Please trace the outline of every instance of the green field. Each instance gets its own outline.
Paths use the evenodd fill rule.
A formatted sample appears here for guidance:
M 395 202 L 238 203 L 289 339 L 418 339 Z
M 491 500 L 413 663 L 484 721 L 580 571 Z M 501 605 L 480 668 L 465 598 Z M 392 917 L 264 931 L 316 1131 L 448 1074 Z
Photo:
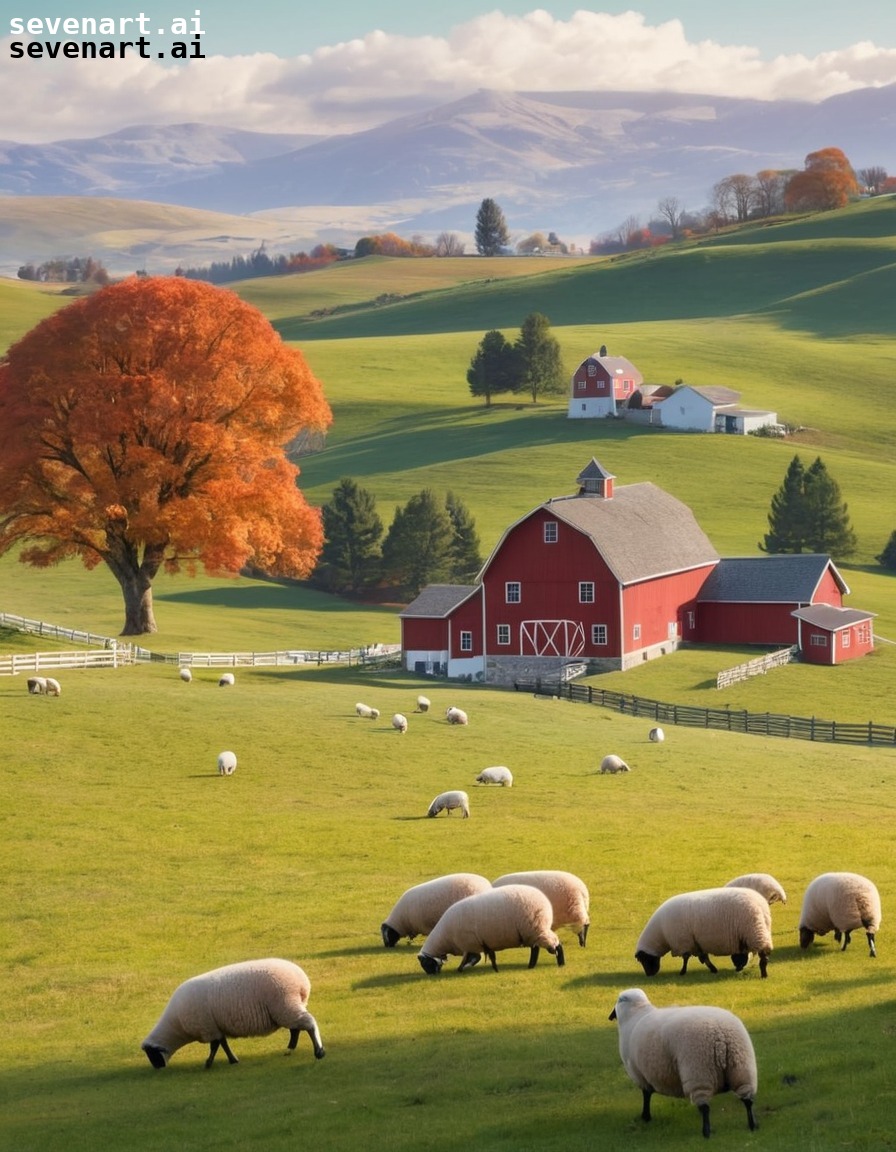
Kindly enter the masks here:
M 667 727 L 665 744 L 650 744 L 647 721 L 564 701 L 341 668 L 238 670 L 234 689 L 220 689 L 211 669 L 182 684 L 172 664 L 61 673 L 61 698 L 30 697 L 21 677 L 0 678 L 0 725 L 6 737 L 0 846 L 3 899 L 0 992 L 7 1050 L 0 1075 L 0 1143 L 19 1152 L 315 1149 L 523 1152 L 691 1148 L 700 1140 L 698 1112 L 687 1102 L 655 1098 L 653 1125 L 640 1122 L 641 1094 L 624 1075 L 609 1014 L 620 989 L 641 985 L 657 1004 L 712 1002 L 737 1011 L 752 1032 L 760 1068 L 756 1134 L 748 1133 L 741 1103 L 726 1095 L 713 1102 L 714 1145 L 779 1151 L 896 1148 L 896 1097 L 891 1073 L 896 959 L 888 923 L 895 895 L 896 749 L 840 747 Z M 690 650 L 599 682 L 654 699 L 896 724 L 896 584 L 873 561 L 894 528 L 896 320 L 889 305 L 896 245 L 896 202 L 891 198 L 808 220 L 749 230 L 655 255 L 608 261 L 500 261 L 482 284 L 479 261 L 375 261 L 238 287 L 300 345 L 324 385 L 336 418 L 324 452 L 301 460 L 304 490 L 318 503 L 348 474 L 375 492 L 383 519 L 419 488 L 453 489 L 473 511 L 487 554 L 508 524 L 548 496 L 566 493 L 593 454 L 624 484 L 649 479 L 687 502 L 722 555 L 756 554 L 770 500 L 793 454 L 821 455 L 848 503 L 860 550 L 842 569 L 856 606 L 877 612 L 875 654 L 837 669 L 792 665 L 717 694 L 713 677 L 751 652 Z M 571 369 L 604 342 L 658 383 L 724 384 L 804 429 L 787 441 L 692 435 L 565 419 L 565 400 L 483 406 L 468 394 L 464 372 L 485 329 L 515 330 L 530 310 L 548 314 Z M 565 968 L 544 955 L 531 972 L 524 949 L 499 954 L 499 968 L 425 977 L 415 957 L 421 942 L 383 949 L 378 926 L 405 887 L 457 869 L 496 875 L 539 866 L 571 869 L 590 885 L 592 926 L 586 950 L 564 929 Z M 157 651 L 356 647 L 399 639 L 395 607 L 361 607 L 293 585 L 199 577 L 156 582 Z M 187 1046 L 163 1072 L 152 1071 L 139 1046 L 179 981 L 222 963 L 281 954 L 305 966 L 328 1056 L 315 1063 L 306 1037 L 285 1057 L 286 1034 L 232 1042 L 241 1065 L 203 1069 L 205 1049 Z M 715 977 L 697 964 L 682 978 L 670 957 L 650 980 L 632 958 L 640 928 L 662 898 L 755 870 L 774 873 L 790 898 L 772 909 L 775 947 L 765 982 L 753 962 L 739 975 L 723 960 Z M 0 610 L 114 636 L 123 618 L 113 578 L 71 563 L 41 573 L 0 560 Z M 879 884 L 885 915 L 873 961 L 860 931 L 842 954 L 828 935 L 803 954 L 797 932 L 802 891 L 814 875 L 834 868 L 864 872 Z M 59 302 L 28 285 L 2 284 L 2 339 L 13 340 Z M 424 818 L 433 795 L 456 786 L 470 791 L 471 818 Z M 478 788 L 474 775 L 490 764 L 508 764 L 516 778 L 512 790 Z M 601 777 L 596 769 L 607 751 L 623 755 L 632 773 Z M 0 653 L 55 646 L 0 632 Z M 216 776 L 216 755 L 231 747 L 240 760 L 232 779 Z M 444 723 L 448 703 L 468 709 L 468 729 Z M 356 700 L 381 708 L 378 723 L 355 718 Z M 406 737 L 390 729 L 393 711 L 410 715 Z M 429 714 L 411 714 L 421 689 L 434 701 Z M 382 292 L 405 299 L 375 306 Z

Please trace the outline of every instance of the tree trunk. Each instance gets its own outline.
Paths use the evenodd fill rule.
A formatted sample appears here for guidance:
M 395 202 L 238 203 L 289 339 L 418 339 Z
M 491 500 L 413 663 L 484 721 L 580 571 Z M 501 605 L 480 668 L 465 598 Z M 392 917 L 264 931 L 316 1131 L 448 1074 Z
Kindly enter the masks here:
M 137 636 L 158 631 L 154 617 L 153 608 L 152 583 L 139 572 L 134 578 L 119 579 L 125 604 L 125 623 L 120 636 Z
M 113 546 L 102 556 L 121 587 L 125 608 L 125 622 L 120 636 L 135 636 L 158 632 L 153 610 L 152 582 L 160 567 L 164 556 L 164 545 L 146 546 L 141 563 L 137 548 L 130 542 L 114 537 L 109 541 Z

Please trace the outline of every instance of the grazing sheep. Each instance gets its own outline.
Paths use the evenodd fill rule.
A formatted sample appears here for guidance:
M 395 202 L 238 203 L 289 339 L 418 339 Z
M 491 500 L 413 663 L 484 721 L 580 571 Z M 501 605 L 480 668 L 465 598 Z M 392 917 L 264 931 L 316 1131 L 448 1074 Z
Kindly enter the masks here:
M 485 769 L 476 776 L 476 782 L 482 784 L 495 784 L 506 787 L 512 787 L 513 781 L 513 776 L 510 770 L 505 766 L 494 766 Z
M 295 1050 L 300 1031 L 309 1032 L 316 1058 L 321 1059 L 325 1053 L 315 1018 L 306 1010 L 311 984 L 303 968 L 285 959 L 269 958 L 228 965 L 189 979 L 176 988 L 160 1018 L 141 1046 L 154 1068 L 165 1067 L 175 1051 L 191 1042 L 209 1043 L 211 1050 L 204 1066 L 210 1068 L 220 1046 L 231 1064 L 239 1063 L 228 1044 L 227 1038 L 269 1035 L 281 1027 L 290 1030 L 289 1051 Z
M 713 974 L 717 971 L 708 955 L 730 955 L 735 968 L 740 971 L 747 965 L 751 951 L 758 954 L 761 977 L 767 977 L 768 957 L 773 948 L 769 903 L 761 894 L 749 888 L 723 887 L 689 892 L 668 898 L 650 917 L 638 941 L 635 956 L 648 976 L 656 975 L 660 967 L 660 959 L 667 951 L 684 959 L 680 975 L 686 974 L 689 957 L 694 954 Z
M 495 953 L 500 950 L 522 946 L 530 947 L 529 969 L 537 963 L 540 948 L 544 947 L 556 957 L 558 966 L 563 966 L 565 959 L 562 944 L 551 927 L 552 911 L 550 901 L 543 893 L 529 885 L 510 885 L 471 895 L 451 905 L 444 913 L 426 939 L 417 958 L 427 974 L 438 974 L 449 954 L 463 956 L 458 972 L 477 964 L 484 952 L 497 972 Z
M 380 713 L 378 709 L 359 702 L 355 707 L 356 714 L 360 717 L 375 720 L 379 718 Z
M 663 742 L 665 738 L 663 729 L 659 727 L 655 727 L 650 730 L 649 735 L 649 739 L 651 742 L 658 743 Z
M 816 934 L 824 935 L 833 929 L 835 939 L 838 943 L 842 940 L 841 951 L 845 951 L 851 939 L 851 932 L 861 927 L 865 929 L 871 958 L 876 957 L 875 937 L 881 921 L 881 904 L 878 890 L 872 881 L 861 875 L 849 872 L 832 872 L 820 875 L 811 881 L 805 892 L 800 917 L 799 931 L 801 948 L 806 949 L 811 945 Z
M 47 686 L 47 682 L 46 678 L 36 676 L 28 678 L 27 685 L 29 694 L 45 694 Z
M 552 927 L 555 931 L 559 926 L 570 925 L 575 929 L 581 947 L 585 947 L 590 920 L 589 912 L 590 896 L 587 886 L 580 878 L 570 872 L 559 870 L 536 870 L 511 873 L 500 877 L 493 882 L 493 887 L 497 888 L 510 884 L 529 884 L 543 892 L 551 902 L 553 914 Z
M 758 892 L 765 897 L 769 904 L 776 902 L 786 903 L 786 893 L 778 881 L 768 873 L 750 873 L 739 876 L 726 883 L 725 887 L 738 887 L 751 888 Z
M 418 695 L 416 702 L 416 706 L 414 711 L 420 713 L 424 713 L 428 712 L 431 706 L 430 700 L 426 696 Z
M 183 682 L 190 683 L 192 680 L 192 675 L 190 667 L 181 667 L 179 670 L 179 677 Z
M 446 718 L 449 724 L 456 725 L 468 726 L 468 716 L 466 712 L 456 707 L 449 707 L 446 711 Z
M 58 697 L 61 695 L 61 686 L 57 680 L 48 676 L 45 681 L 46 685 L 45 689 L 46 695 Z
M 426 935 L 431 931 L 448 907 L 467 896 L 490 889 L 492 885 L 485 877 L 471 873 L 454 873 L 423 882 L 406 890 L 396 903 L 381 926 L 381 930 L 384 946 L 393 948 L 399 939 L 406 937 L 410 940 L 419 935 Z
M 397 730 L 401 734 L 406 733 L 408 728 L 408 720 L 403 714 L 397 713 L 392 718 L 391 723 L 393 728 Z
M 613 774 L 630 771 L 629 767 L 623 759 L 616 755 L 611 754 L 604 757 L 601 762 L 600 769 L 600 774 Z
M 223 673 L 220 677 L 218 682 L 219 686 L 233 686 L 235 683 L 235 676 L 231 673 Z
M 450 815 L 451 810 L 461 809 L 464 818 L 469 818 L 469 801 L 468 794 L 461 790 L 450 790 L 437 795 L 431 803 L 427 813 L 428 817 L 434 817 L 444 810 Z
M 217 762 L 218 774 L 229 776 L 233 774 L 237 766 L 237 756 L 231 751 L 223 751 L 218 755 Z
M 627 1074 L 642 1091 L 643 1103 L 641 1119 L 651 1121 L 650 1101 L 653 1093 L 680 1098 L 687 1097 L 701 1112 L 703 1137 L 710 1137 L 710 1101 L 718 1092 L 733 1091 L 745 1104 L 749 1130 L 759 1127 L 752 1109 L 759 1086 L 754 1048 L 747 1029 L 739 1018 L 727 1010 L 713 1006 L 655 1007 L 639 987 L 621 992 L 609 1019 L 618 1021 L 620 1055 Z

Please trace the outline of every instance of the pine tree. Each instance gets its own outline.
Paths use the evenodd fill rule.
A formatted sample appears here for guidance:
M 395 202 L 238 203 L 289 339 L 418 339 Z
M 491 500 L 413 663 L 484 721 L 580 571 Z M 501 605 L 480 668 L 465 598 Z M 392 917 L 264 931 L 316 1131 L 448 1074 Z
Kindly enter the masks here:
M 383 568 L 389 583 L 414 596 L 427 584 L 448 579 L 451 567 L 451 553 L 454 534 L 451 520 L 444 504 L 440 503 L 429 488 L 410 498 L 404 508 L 397 509 L 383 545 Z
M 883 552 L 875 557 L 882 567 L 891 571 L 896 571 L 896 529 L 891 534 L 887 544 L 884 548 Z
M 806 546 L 806 512 L 804 504 L 804 486 L 805 470 L 797 454 L 792 459 L 780 489 L 772 498 L 770 511 L 768 515 L 769 530 L 759 548 L 770 554 L 803 552 Z
M 314 582 L 330 591 L 359 593 L 377 582 L 381 573 L 380 541 L 385 529 L 375 507 L 375 497 L 350 478 L 343 478 L 335 489 L 330 502 L 322 507 L 322 515 L 325 540 L 319 564 L 314 576 Z
M 463 503 L 449 491 L 446 497 L 446 508 L 452 524 L 453 534 L 450 557 L 451 565 L 451 577 L 466 583 L 474 580 L 483 562 L 480 550 L 480 542 L 473 517 Z
M 477 213 L 474 238 L 478 254 L 485 256 L 494 256 L 499 254 L 502 248 L 509 243 L 509 233 L 503 212 L 493 199 L 487 198 L 482 201 Z
M 518 367 L 516 391 L 528 391 L 536 404 L 539 395 L 565 391 L 566 381 L 559 342 L 550 332 L 550 323 L 547 317 L 539 313 L 531 313 L 524 321 L 515 345 Z
M 843 502 L 838 484 L 828 473 L 823 461 L 818 457 L 806 473 L 804 485 L 806 513 L 807 518 L 806 543 L 810 551 L 829 554 L 840 559 L 848 557 L 855 552 L 857 540 L 849 519 L 847 503 Z
M 491 330 L 485 334 L 471 362 L 466 375 L 472 396 L 484 396 L 486 407 L 490 406 L 492 395 L 513 391 L 515 387 L 517 359 L 513 347 L 499 330 Z

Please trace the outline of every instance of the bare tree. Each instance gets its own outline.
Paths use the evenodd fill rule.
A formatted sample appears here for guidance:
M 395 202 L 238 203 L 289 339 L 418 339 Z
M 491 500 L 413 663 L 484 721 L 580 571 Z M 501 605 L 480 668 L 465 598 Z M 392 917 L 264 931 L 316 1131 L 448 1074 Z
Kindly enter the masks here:
M 671 229 L 672 239 L 680 238 L 684 210 L 679 200 L 674 196 L 668 196 L 663 198 L 658 202 L 657 207 L 661 217 L 667 221 Z
M 465 251 L 465 244 L 456 233 L 446 231 L 439 234 L 435 243 L 435 249 L 436 255 L 441 257 L 458 256 L 464 255 Z
M 738 174 L 723 178 L 713 187 L 713 206 L 724 214 L 727 219 L 736 219 L 739 223 L 748 220 L 756 202 L 756 178 L 743 174 Z
M 878 195 L 882 191 L 883 187 L 887 180 L 887 171 L 882 167 L 876 166 L 859 169 L 857 175 L 860 183 L 870 195 Z
M 753 204 L 755 212 L 765 218 L 783 213 L 785 209 L 784 204 L 784 189 L 793 171 L 785 171 L 767 169 L 756 173 Z

